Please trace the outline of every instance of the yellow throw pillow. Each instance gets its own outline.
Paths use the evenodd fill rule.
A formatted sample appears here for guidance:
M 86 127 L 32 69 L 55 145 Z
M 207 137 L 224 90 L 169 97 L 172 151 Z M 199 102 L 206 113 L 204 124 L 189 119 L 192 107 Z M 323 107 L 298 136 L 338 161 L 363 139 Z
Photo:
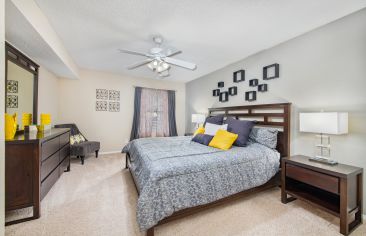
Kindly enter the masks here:
M 217 148 L 224 150 L 226 150 L 230 149 L 233 144 L 238 137 L 238 134 L 231 133 L 225 130 L 219 129 L 209 144 L 209 146 Z
M 205 128 L 204 127 L 200 127 L 194 132 L 193 136 L 194 136 L 198 134 L 204 134 L 205 130 Z

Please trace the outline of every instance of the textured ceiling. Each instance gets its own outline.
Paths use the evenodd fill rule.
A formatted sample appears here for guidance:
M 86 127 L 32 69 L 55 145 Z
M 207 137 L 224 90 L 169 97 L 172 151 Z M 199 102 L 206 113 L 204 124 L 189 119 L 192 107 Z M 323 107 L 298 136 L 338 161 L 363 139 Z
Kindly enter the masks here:
M 160 34 L 166 39 L 165 46 L 179 49 L 184 52 L 175 58 L 196 62 L 198 66 L 197 70 L 192 72 L 176 67 L 171 68 L 171 75 L 167 80 L 189 81 L 209 73 L 264 49 L 268 48 L 356 11 L 366 6 L 366 0 L 354 0 L 350 1 L 340 0 L 271 0 L 199 0 L 110 0 L 106 1 L 94 0 L 35 0 L 63 41 L 70 54 L 79 67 L 149 78 L 155 78 L 154 74 L 146 66 L 130 71 L 125 67 L 142 59 L 141 57 L 117 53 L 117 49 L 122 48 L 146 52 L 152 47 L 151 36 L 155 34 Z

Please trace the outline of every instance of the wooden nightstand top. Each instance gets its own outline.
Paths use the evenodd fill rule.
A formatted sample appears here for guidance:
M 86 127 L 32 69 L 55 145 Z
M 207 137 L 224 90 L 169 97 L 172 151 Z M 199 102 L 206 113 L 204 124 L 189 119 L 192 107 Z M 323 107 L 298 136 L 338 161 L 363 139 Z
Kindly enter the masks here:
M 333 165 L 333 166 L 316 162 L 310 161 L 308 156 L 298 155 L 297 155 L 289 157 L 283 158 L 283 161 L 287 163 L 291 163 L 296 165 L 299 166 L 317 171 L 335 176 L 344 178 L 348 176 L 349 175 L 353 175 L 358 174 L 363 172 L 363 168 L 342 164 L 338 163 L 337 165 Z

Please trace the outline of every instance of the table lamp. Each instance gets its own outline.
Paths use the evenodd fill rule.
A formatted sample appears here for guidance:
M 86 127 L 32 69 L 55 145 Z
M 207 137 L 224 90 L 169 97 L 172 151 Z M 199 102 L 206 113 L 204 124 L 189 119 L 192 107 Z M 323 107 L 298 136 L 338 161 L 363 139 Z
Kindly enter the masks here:
M 204 114 L 192 114 L 192 123 L 195 123 L 196 124 L 195 128 L 197 129 L 199 126 L 199 124 L 201 124 L 205 122 L 205 118 L 206 118 Z
M 328 164 L 333 165 L 337 164 L 337 162 L 330 159 L 330 135 L 339 135 L 348 133 L 348 113 L 344 112 L 313 112 L 309 113 L 299 113 L 300 121 L 300 132 L 318 133 L 317 137 L 320 137 L 320 144 L 317 144 L 316 147 L 320 151 L 320 155 L 310 158 L 309 160 Z M 327 156 L 323 151 L 327 150 Z M 323 142 L 323 139 L 326 139 L 326 142 Z M 327 133 L 329 135 L 323 135 Z

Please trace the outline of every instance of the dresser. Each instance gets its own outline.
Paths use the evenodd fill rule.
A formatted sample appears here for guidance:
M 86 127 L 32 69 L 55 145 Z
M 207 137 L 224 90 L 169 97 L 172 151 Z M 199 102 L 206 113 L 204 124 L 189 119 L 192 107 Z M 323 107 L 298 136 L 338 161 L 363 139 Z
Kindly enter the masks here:
M 41 201 L 60 177 L 64 171 L 70 171 L 70 129 L 59 128 L 31 135 L 27 134 L 18 134 L 11 140 L 6 140 L 5 145 L 5 203 L 6 211 L 16 210 L 29 207 L 33 207 L 33 215 L 30 217 L 14 220 L 10 222 L 6 222 L 7 225 L 23 222 L 29 220 L 40 218 L 40 207 Z

